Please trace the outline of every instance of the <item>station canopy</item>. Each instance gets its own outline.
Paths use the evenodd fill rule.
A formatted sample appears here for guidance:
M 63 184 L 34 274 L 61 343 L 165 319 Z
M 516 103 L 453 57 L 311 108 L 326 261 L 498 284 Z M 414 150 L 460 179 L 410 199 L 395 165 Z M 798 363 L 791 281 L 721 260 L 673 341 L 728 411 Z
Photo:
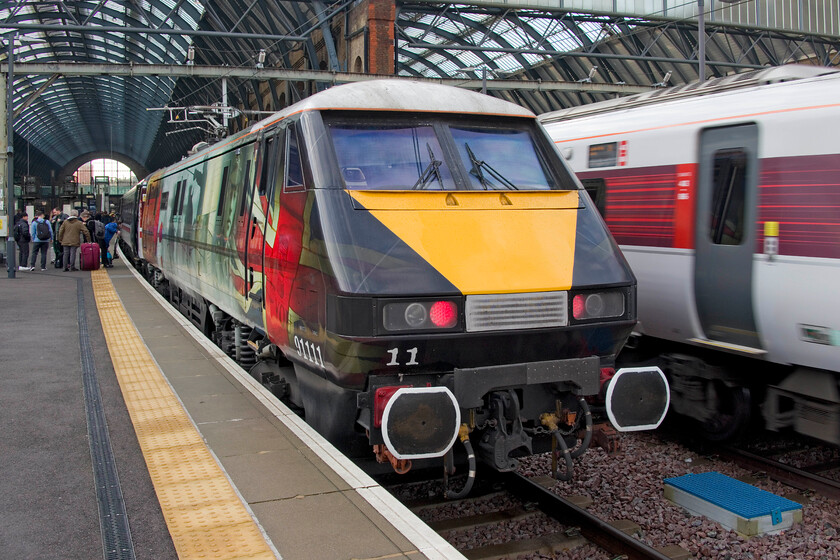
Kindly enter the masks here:
M 16 175 L 35 175 L 57 183 L 83 163 L 98 157 L 125 162 L 139 176 L 182 158 L 194 144 L 209 137 L 206 123 L 191 124 L 188 113 L 177 123 L 163 107 L 219 106 L 224 96 L 238 111 L 225 128 L 230 133 L 307 95 L 337 83 L 367 78 L 347 70 L 352 67 L 346 44 L 362 31 L 352 30 L 354 10 L 365 4 L 356 0 L 324 1 L 206 0 L 13 0 L 0 4 L 0 25 L 3 35 L 0 69 L 5 76 L 12 51 L 15 166 Z M 639 2 L 596 2 L 597 6 L 641 5 L 651 12 L 586 11 L 591 2 L 564 0 L 551 10 L 541 1 L 472 2 L 452 3 L 396 0 L 394 15 L 394 72 L 399 76 L 430 79 L 486 91 L 540 113 L 698 79 L 697 2 L 678 3 L 662 0 Z M 707 0 L 710 10 L 706 29 L 708 78 L 794 62 L 837 66 L 840 17 L 836 0 L 805 0 L 790 9 L 772 11 L 778 0 L 746 0 L 736 3 Z M 154 75 L 139 70 L 157 64 Z

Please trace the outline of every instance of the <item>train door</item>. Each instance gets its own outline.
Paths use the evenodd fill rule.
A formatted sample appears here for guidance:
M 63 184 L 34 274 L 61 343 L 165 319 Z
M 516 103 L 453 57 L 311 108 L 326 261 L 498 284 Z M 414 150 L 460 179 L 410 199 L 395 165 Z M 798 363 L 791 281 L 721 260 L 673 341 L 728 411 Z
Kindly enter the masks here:
M 266 217 L 268 209 L 268 203 L 269 187 L 273 185 L 277 164 L 277 135 L 272 131 L 262 137 L 260 148 L 261 158 L 259 177 L 254 183 L 251 194 L 247 197 L 250 203 L 247 218 L 248 225 L 246 242 L 245 263 L 246 297 L 249 302 L 247 306 L 248 315 L 256 322 L 262 322 L 263 309 L 265 297 L 264 290 L 264 256 Z
M 707 339 L 758 350 L 762 346 L 756 328 L 752 303 L 753 299 L 752 264 L 756 238 L 758 174 L 758 127 L 754 124 L 750 124 L 704 130 L 701 134 L 695 238 L 696 254 L 694 281 L 695 297 L 700 322 Z
M 143 220 L 147 194 L 147 182 L 142 182 L 139 186 L 137 193 L 135 213 L 136 213 L 136 226 L 137 230 L 131 232 L 132 236 L 132 241 L 136 239 L 137 247 L 137 257 L 140 259 L 144 259 L 143 241 Z

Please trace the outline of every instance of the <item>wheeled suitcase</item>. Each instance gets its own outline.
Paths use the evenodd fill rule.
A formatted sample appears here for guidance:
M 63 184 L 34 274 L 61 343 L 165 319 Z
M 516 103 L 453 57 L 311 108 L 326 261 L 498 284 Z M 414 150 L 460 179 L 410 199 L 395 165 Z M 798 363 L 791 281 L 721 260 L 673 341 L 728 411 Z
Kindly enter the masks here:
M 81 270 L 98 270 L 100 265 L 100 246 L 96 243 L 82 243 L 80 249 L 80 262 Z

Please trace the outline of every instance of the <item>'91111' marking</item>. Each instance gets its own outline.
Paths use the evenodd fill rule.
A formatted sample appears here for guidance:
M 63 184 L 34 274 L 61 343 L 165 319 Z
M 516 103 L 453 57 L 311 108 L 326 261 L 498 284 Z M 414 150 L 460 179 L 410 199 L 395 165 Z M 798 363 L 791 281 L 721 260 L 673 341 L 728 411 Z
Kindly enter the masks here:
M 416 360 L 418 352 L 418 347 L 412 348 L 407 350 L 409 357 L 409 361 L 402 365 L 398 360 L 399 352 L 399 348 L 393 348 L 386 351 L 391 354 L 391 360 L 385 366 L 414 365 L 419 365 L 419 362 Z
M 322 356 L 321 347 L 295 335 L 294 338 L 294 343 L 299 356 L 323 368 L 325 365 Z

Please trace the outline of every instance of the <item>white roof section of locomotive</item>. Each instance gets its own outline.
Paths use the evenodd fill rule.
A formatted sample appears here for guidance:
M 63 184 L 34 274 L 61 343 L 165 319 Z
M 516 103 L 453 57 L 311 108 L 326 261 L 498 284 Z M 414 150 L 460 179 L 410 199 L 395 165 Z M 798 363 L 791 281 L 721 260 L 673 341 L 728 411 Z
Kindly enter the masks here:
M 498 115 L 535 118 L 534 113 L 518 105 L 496 98 L 460 88 L 415 80 L 397 79 L 379 79 L 336 86 L 307 98 L 283 110 L 282 113 L 290 114 L 301 111 L 320 110 L 348 110 L 395 111 Z
M 622 108 L 543 123 L 558 148 L 572 148 L 570 163 L 574 171 L 579 173 L 588 170 L 588 145 L 626 140 L 626 167 L 638 167 L 693 162 L 697 155 L 696 149 L 700 129 L 758 122 L 761 129 L 760 157 L 792 156 L 837 153 L 837 144 L 833 138 L 840 123 L 840 71 L 821 76 L 731 90 L 693 97 L 686 97 L 628 108 Z
M 246 130 L 212 145 L 162 170 L 162 174 L 166 175 L 201 161 L 211 155 L 232 149 L 245 139 L 258 131 L 293 115 L 308 111 L 349 110 L 380 112 L 394 111 L 398 112 L 472 114 L 492 116 L 506 116 L 536 119 L 536 115 L 529 110 L 516 104 L 461 88 L 414 80 L 400 79 L 377 79 L 336 86 L 306 98 L 254 124 Z

